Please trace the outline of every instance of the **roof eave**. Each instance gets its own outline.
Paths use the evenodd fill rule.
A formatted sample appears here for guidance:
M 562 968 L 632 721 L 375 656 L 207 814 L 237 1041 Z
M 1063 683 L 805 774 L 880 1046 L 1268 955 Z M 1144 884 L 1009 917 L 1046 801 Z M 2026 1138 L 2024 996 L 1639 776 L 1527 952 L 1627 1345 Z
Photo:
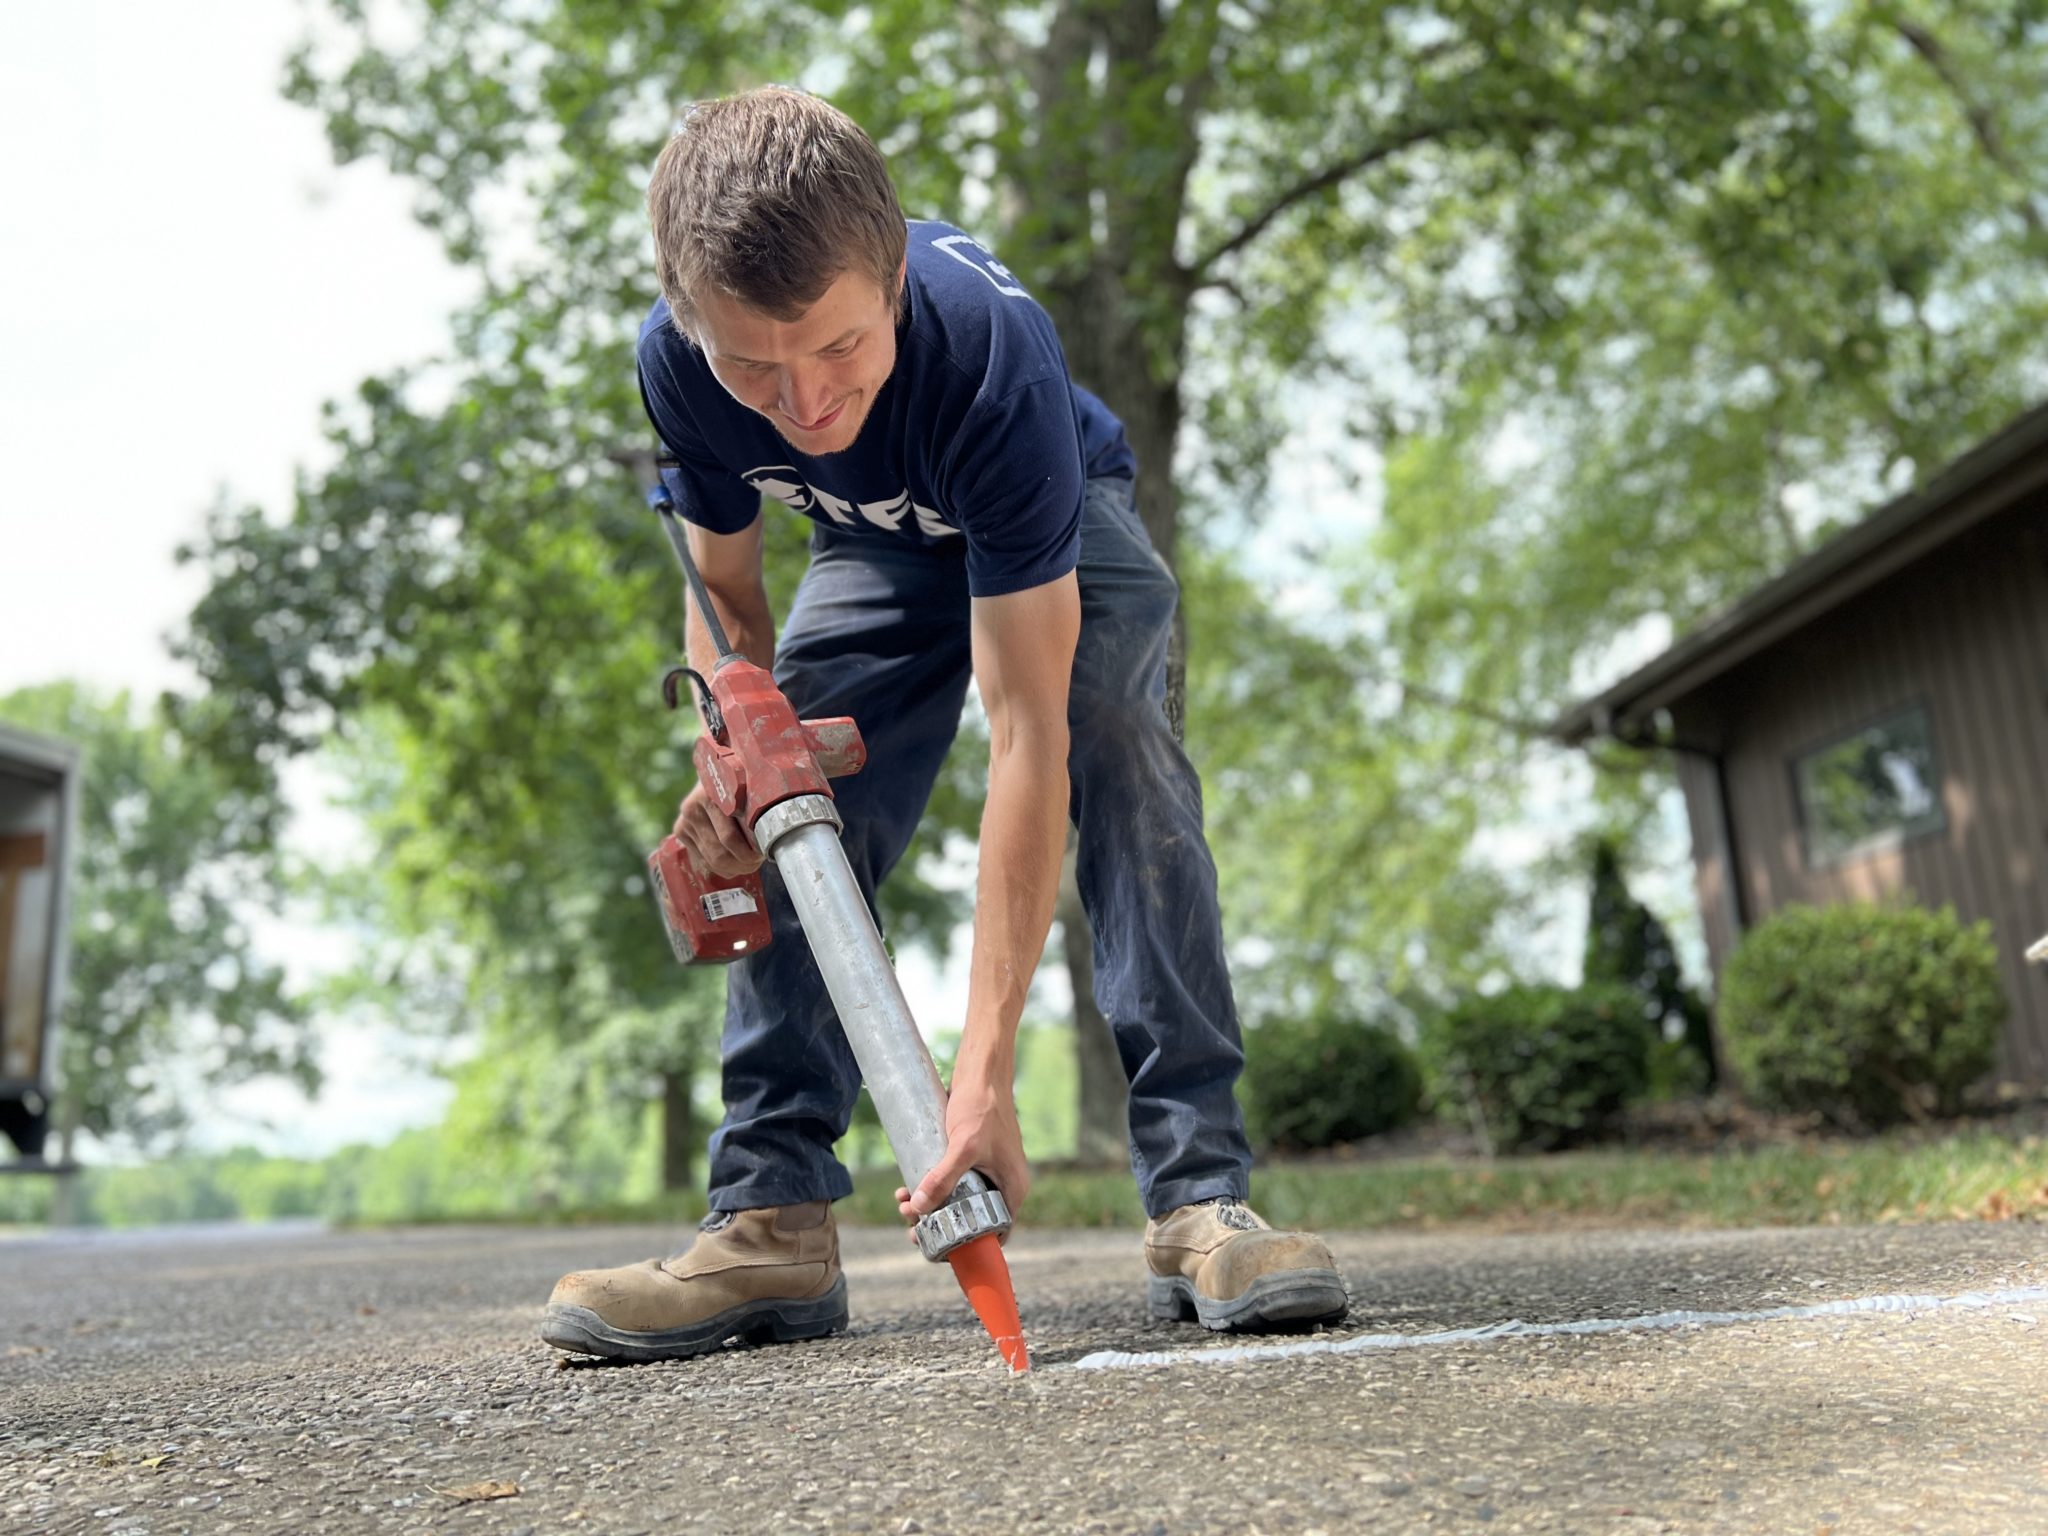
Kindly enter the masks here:
M 2008 506 L 2018 497 L 2048 481 L 2048 404 L 2027 412 L 1951 464 L 1920 489 L 1895 499 L 1742 599 L 1603 692 L 1556 716 L 1552 729 L 1559 739 L 1575 745 L 1595 736 L 1618 735 L 1744 661 L 1769 644 L 1817 618 Z

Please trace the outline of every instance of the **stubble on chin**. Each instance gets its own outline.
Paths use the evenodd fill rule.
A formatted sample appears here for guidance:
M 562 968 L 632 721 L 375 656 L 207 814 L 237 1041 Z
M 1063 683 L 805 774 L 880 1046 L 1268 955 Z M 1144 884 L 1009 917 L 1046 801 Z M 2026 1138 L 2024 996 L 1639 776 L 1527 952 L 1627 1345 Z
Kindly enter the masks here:
M 857 401 L 848 401 L 848 410 L 858 403 L 860 413 L 842 440 L 835 440 L 833 446 L 822 448 L 805 446 L 795 441 L 782 427 L 779 419 L 771 415 L 769 418 L 778 435 L 792 450 L 814 459 L 828 458 L 847 451 L 858 441 L 874 401 L 873 394 L 865 394 Z

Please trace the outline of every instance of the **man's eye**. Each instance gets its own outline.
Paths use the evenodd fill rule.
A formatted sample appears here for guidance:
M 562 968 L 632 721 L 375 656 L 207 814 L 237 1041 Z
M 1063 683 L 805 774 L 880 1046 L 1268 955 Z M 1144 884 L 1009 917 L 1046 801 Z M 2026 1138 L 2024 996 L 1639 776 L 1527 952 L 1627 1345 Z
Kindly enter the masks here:
M 858 343 L 848 342 L 825 350 L 822 355 L 832 359 L 839 359 L 849 356 L 855 349 Z

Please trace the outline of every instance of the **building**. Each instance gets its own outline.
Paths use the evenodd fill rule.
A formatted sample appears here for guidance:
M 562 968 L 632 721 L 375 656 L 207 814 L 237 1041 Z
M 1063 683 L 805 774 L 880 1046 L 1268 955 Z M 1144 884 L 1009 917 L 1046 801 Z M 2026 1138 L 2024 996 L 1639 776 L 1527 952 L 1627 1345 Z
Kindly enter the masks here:
M 2008 1079 L 2048 1085 L 2048 968 L 2026 963 L 2027 948 L 2048 929 L 2048 405 L 2024 415 L 1913 493 L 1888 504 L 1598 696 L 1579 704 L 1555 723 L 1562 739 L 1578 743 L 1597 735 L 1674 750 L 1691 826 L 1700 909 L 1715 974 L 1746 927 L 1785 905 L 1900 895 L 1991 923 L 2010 1011 L 1998 1069 Z

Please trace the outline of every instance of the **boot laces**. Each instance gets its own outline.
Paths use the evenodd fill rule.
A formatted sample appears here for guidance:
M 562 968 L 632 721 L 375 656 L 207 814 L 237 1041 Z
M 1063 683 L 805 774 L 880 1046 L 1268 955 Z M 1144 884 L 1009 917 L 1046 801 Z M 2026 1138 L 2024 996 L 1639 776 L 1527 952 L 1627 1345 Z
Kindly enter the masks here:
M 1195 1203 L 1212 1207 L 1220 1224 L 1236 1230 L 1247 1231 L 1258 1231 L 1260 1226 L 1242 1198 L 1230 1195 L 1222 1195 L 1199 1201 Z

